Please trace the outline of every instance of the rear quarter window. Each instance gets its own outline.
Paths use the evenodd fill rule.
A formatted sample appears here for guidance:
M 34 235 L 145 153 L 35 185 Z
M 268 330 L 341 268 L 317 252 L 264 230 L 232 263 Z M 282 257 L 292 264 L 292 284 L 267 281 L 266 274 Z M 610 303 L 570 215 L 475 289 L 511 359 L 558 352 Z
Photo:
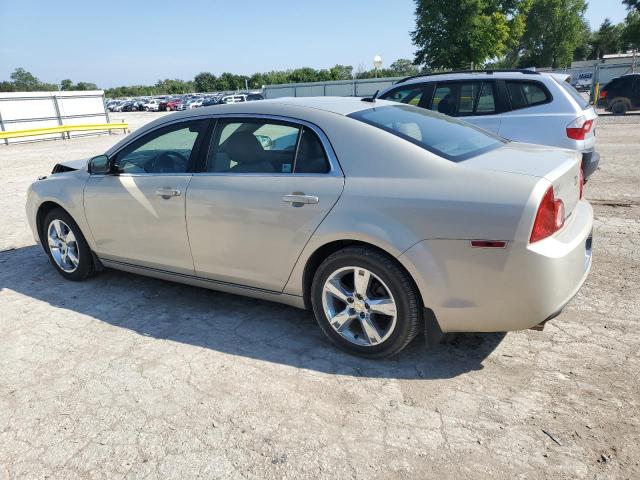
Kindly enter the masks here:
M 552 99 L 551 95 L 545 86 L 541 82 L 523 81 L 517 81 L 507 80 L 506 83 L 507 90 L 512 110 L 521 109 L 549 103 Z
M 589 104 L 589 102 L 569 83 L 565 81 L 561 81 L 555 80 L 572 98 L 582 109 L 586 108 Z

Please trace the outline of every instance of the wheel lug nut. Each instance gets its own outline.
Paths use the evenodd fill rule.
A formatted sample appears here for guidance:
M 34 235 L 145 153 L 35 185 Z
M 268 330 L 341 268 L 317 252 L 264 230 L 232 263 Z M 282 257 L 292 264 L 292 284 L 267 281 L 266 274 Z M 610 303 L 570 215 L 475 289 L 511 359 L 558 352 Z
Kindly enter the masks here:
M 363 312 L 360 313 L 360 318 L 363 319 L 365 318 L 365 313 Z
M 349 312 L 352 316 L 353 315 L 356 313 L 355 309 L 351 308 L 350 307 Z
M 353 303 L 354 301 L 355 300 L 351 297 L 348 297 L 347 300 L 348 303 Z

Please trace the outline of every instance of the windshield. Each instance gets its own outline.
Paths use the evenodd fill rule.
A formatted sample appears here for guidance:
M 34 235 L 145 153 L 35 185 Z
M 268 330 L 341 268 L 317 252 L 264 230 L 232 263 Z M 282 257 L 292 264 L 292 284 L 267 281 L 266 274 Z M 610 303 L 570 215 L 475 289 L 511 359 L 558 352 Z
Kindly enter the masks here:
M 470 124 L 421 108 L 404 105 L 390 105 L 359 111 L 347 116 L 359 120 L 398 136 L 446 159 L 456 162 L 468 159 L 502 146 L 506 141 Z

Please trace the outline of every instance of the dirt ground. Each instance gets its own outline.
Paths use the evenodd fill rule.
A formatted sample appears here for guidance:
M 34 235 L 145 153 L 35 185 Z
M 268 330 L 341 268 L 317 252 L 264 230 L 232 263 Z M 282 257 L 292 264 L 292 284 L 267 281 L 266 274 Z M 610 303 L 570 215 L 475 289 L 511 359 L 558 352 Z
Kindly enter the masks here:
M 368 361 L 345 355 L 326 343 L 310 313 L 283 306 L 108 270 L 85 283 L 68 283 L 56 274 L 29 233 L 24 212 L 26 186 L 39 175 L 48 174 L 56 161 L 99 154 L 123 135 L 0 146 L 0 412 L 0 479 L 208 479 L 351 478 L 374 479 L 507 479 L 524 478 L 640 479 L 640 116 L 600 118 L 597 133 L 602 165 L 585 189 L 596 210 L 593 270 L 581 292 L 543 332 L 449 335 L 444 344 L 427 351 L 420 339 L 392 361 Z M 137 126 L 159 114 L 116 114 Z

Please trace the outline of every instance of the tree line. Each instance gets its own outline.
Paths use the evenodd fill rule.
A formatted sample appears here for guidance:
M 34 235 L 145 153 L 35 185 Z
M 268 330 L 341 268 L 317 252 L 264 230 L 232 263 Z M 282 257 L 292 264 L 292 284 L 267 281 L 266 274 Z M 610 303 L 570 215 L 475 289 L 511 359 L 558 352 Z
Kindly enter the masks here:
M 153 85 L 143 85 L 123 86 L 106 89 L 104 94 L 108 97 L 146 96 L 165 94 L 181 94 L 195 92 L 231 91 L 248 89 L 261 89 L 263 85 L 289 83 L 341 80 L 350 80 L 354 78 L 363 78 L 405 76 L 416 74 L 420 69 L 408 59 L 397 59 L 387 68 L 367 70 L 360 66 L 355 73 L 352 65 L 336 65 L 328 69 L 316 69 L 308 67 L 278 71 L 273 71 L 246 76 L 225 72 L 218 76 L 208 72 L 200 72 L 192 80 L 170 79 L 159 80 Z M 0 92 L 23 91 L 86 90 L 98 89 L 96 83 L 82 82 L 74 83 L 69 79 L 62 80 L 59 85 L 42 82 L 36 76 L 22 68 L 16 68 L 11 75 L 11 81 L 0 82 Z
M 540 67 L 565 68 L 574 60 L 601 59 L 603 55 L 639 48 L 640 44 L 640 0 L 622 0 L 629 12 L 625 20 L 619 24 L 614 24 L 607 18 L 596 32 L 592 32 L 585 18 L 587 0 L 456 0 L 416 0 L 416 28 L 411 34 L 413 42 L 417 48 L 414 63 L 430 69 L 451 69 L 490 66 L 495 68 Z

